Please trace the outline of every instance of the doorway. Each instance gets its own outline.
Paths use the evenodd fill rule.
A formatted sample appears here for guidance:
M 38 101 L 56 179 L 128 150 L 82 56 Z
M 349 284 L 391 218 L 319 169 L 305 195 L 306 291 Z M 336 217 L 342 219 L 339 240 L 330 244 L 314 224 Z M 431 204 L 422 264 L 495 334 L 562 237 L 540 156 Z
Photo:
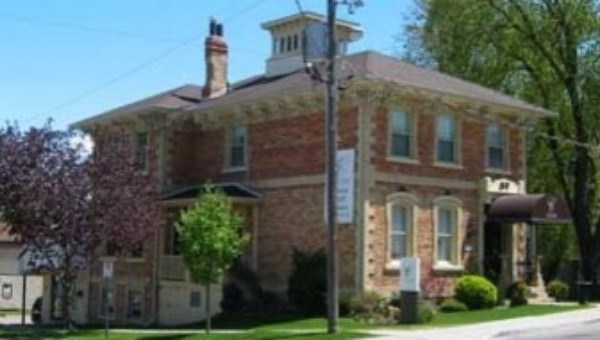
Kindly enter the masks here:
M 483 266 L 484 276 L 497 286 L 499 285 L 502 272 L 502 256 L 505 252 L 505 232 L 503 232 L 503 227 L 501 223 L 493 222 L 486 222 L 484 226 L 484 243 Z

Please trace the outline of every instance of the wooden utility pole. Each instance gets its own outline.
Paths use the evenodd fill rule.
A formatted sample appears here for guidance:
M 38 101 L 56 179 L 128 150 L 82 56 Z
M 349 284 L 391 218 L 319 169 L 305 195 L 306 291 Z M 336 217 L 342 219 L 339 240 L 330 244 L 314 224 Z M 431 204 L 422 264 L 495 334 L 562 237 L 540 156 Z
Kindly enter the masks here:
M 335 0 L 328 0 L 327 26 L 328 30 L 327 73 L 327 102 L 326 125 L 327 171 L 327 225 L 328 239 L 327 272 L 328 314 L 328 333 L 336 333 L 338 326 L 338 289 L 339 285 L 338 280 L 338 265 L 336 221 L 337 217 L 336 210 L 337 206 L 336 193 L 337 124 L 337 115 L 338 93 L 336 66 L 337 43 L 336 34 L 336 7 L 337 5 Z

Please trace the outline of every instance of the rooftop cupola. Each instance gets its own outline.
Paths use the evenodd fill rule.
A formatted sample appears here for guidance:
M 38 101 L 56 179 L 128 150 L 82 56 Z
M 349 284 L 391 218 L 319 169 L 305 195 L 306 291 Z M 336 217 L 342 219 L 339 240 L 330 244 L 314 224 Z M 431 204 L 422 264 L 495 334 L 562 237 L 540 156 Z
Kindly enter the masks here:
M 266 62 L 266 76 L 274 76 L 291 72 L 299 69 L 304 68 L 304 51 L 326 48 L 326 31 L 319 35 L 318 30 L 311 30 L 315 23 L 325 23 L 326 19 L 324 16 L 313 12 L 302 12 L 297 14 L 268 22 L 262 24 L 261 27 L 270 32 L 272 39 L 272 50 L 271 55 Z M 338 53 L 342 55 L 346 54 L 348 44 L 361 38 L 362 36 L 362 30 L 358 24 L 348 21 L 338 19 L 336 23 L 337 27 Z M 326 30 L 325 25 L 321 26 Z

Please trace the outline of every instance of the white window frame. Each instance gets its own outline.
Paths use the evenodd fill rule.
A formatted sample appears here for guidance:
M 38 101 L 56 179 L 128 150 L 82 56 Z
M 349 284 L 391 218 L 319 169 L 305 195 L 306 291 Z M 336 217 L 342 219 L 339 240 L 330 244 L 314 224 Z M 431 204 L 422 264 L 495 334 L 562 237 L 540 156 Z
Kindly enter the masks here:
M 388 121 L 388 159 L 392 161 L 416 163 L 418 158 L 417 151 L 417 115 L 401 107 L 394 107 L 389 110 Z M 408 156 L 400 155 L 395 155 L 393 152 L 393 134 L 394 136 L 393 121 L 394 115 L 398 113 L 402 113 L 406 115 L 408 122 L 408 128 L 409 154 Z
M 462 160 L 462 154 L 461 150 L 462 140 L 461 136 L 462 128 L 462 123 L 460 119 L 454 114 L 447 113 L 445 114 L 436 115 L 434 123 L 435 124 L 434 145 L 434 164 L 438 166 L 456 168 L 461 168 Z M 444 117 L 451 118 L 454 122 L 455 129 L 454 134 L 455 134 L 454 143 L 454 161 L 451 162 L 439 159 L 439 153 L 438 142 L 440 141 L 439 134 L 439 120 Z
M 134 134 L 133 139 L 133 151 L 134 163 L 136 170 L 147 172 L 149 168 L 149 156 L 150 142 L 150 138 L 148 133 L 144 131 L 139 131 Z M 140 152 L 140 137 L 143 136 L 144 140 L 144 150 Z M 141 160 L 143 160 L 143 163 L 137 163 Z
M 387 261 L 386 266 L 386 270 L 399 270 L 400 266 L 400 259 L 394 259 L 391 252 L 392 248 L 393 232 L 393 210 L 395 206 L 402 206 L 408 210 L 410 224 L 407 229 L 406 236 L 407 257 L 416 256 L 417 246 L 416 248 L 417 226 L 417 222 L 419 210 L 419 200 L 413 195 L 408 193 L 400 192 L 398 193 L 393 193 L 387 197 L 386 210 L 387 242 L 386 257 Z
M 127 296 L 126 317 L 128 321 L 131 321 L 138 322 L 143 320 L 145 315 L 144 311 L 145 305 L 145 291 L 143 287 L 130 286 L 127 290 Z M 137 291 L 141 293 L 141 295 L 140 316 L 136 318 L 130 316 L 130 300 L 132 293 L 132 291 Z
M 506 173 L 509 168 L 509 154 L 508 131 L 505 127 L 498 123 L 491 123 L 486 125 L 485 130 L 486 147 L 485 156 L 485 167 L 487 172 L 497 172 Z M 501 168 L 493 167 L 490 164 L 490 147 L 489 140 L 488 136 L 489 130 L 492 126 L 496 126 L 500 131 L 503 137 L 503 143 L 502 147 L 503 155 L 503 163 Z
M 228 128 L 226 132 L 226 163 L 225 167 L 226 171 L 230 172 L 237 171 L 243 171 L 247 169 L 249 161 L 248 156 L 248 127 L 245 125 L 233 125 Z M 244 129 L 244 134 L 243 155 L 244 159 L 243 165 L 232 165 L 233 155 L 232 151 L 235 146 L 233 142 L 235 129 L 239 128 Z
M 456 198 L 449 196 L 442 196 L 437 198 L 433 202 L 432 216 L 433 222 L 433 269 L 441 271 L 460 271 L 464 270 L 460 245 L 463 233 L 463 202 Z M 451 250 L 451 257 L 450 261 L 440 261 L 438 251 L 439 225 L 439 213 L 440 209 L 449 209 L 453 211 L 455 221 L 452 233 Z

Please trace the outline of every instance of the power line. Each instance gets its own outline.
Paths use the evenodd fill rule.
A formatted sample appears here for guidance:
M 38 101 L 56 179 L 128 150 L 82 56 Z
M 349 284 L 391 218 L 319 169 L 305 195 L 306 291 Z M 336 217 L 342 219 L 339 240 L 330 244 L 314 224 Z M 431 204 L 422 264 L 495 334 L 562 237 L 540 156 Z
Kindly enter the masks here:
M 27 123 L 43 117 L 48 116 L 57 111 L 65 108 L 116 83 L 121 80 L 133 75 L 150 66 L 162 59 L 168 56 L 192 43 L 204 36 L 204 32 L 192 36 L 167 49 L 151 58 L 144 61 L 130 69 L 90 89 L 63 102 L 53 106 L 49 109 L 40 114 L 24 118 L 23 121 Z M 252 10 L 262 3 L 267 0 L 259 0 L 228 17 L 224 22 L 229 22 Z
M 20 16 L 9 13 L 0 13 L 3 19 L 11 20 L 11 21 L 37 25 L 56 27 L 61 28 L 74 29 L 83 31 L 94 32 L 124 38 L 130 38 L 149 41 L 168 43 L 180 43 L 180 40 L 164 37 L 119 30 L 111 28 L 90 26 L 78 23 L 59 21 L 54 21 Z

